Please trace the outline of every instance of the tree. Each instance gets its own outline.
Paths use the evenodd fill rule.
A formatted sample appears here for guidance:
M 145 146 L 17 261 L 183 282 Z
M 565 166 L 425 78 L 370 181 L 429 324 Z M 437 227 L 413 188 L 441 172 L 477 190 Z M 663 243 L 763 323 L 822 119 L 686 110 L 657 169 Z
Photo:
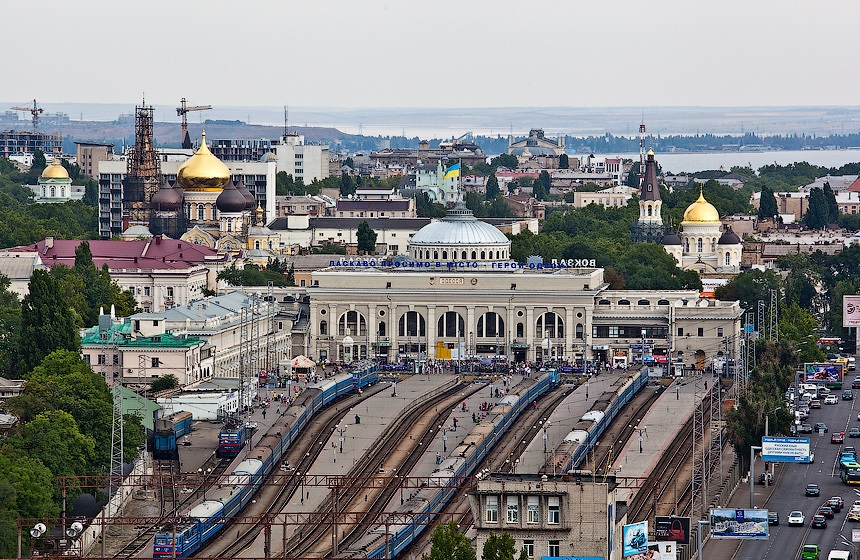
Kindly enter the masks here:
M 99 191 L 98 183 L 92 179 L 88 179 L 85 184 L 85 192 L 82 201 L 86 206 L 93 207 L 98 207 Z
M 355 193 L 356 189 L 356 186 L 352 176 L 346 173 L 342 173 L 341 178 L 340 195 L 344 197 Z
M 18 350 L 16 344 L 16 335 L 20 329 L 21 306 L 16 293 L 11 291 L 11 280 L 0 272 L 0 375 L 4 376 L 12 374 L 14 360 Z
M 151 388 L 153 392 L 159 392 L 174 389 L 179 386 L 179 380 L 172 374 L 168 374 L 153 380 L 151 384 Z
M 27 451 L 28 456 L 37 459 L 50 469 L 54 476 L 71 476 L 87 474 L 95 452 L 95 443 L 93 438 L 81 434 L 73 417 L 67 412 L 60 410 L 54 410 L 42 413 L 24 425 L 20 434 L 9 438 L 10 445 Z
M 539 200 L 547 200 L 549 197 L 549 193 L 551 186 L 551 178 L 549 174 L 545 169 L 539 175 L 533 186 L 533 196 Z
M 839 214 L 838 204 L 835 197 L 835 194 L 831 188 L 830 183 L 825 181 L 823 191 L 828 210 L 828 224 L 832 224 L 838 222 Z
M 516 553 L 516 547 L 514 538 L 508 533 L 495 534 L 495 532 L 491 532 L 487 540 L 484 544 L 482 551 L 482 560 L 513 560 Z
M 486 184 L 486 191 L 485 196 L 488 201 L 494 199 L 500 192 L 499 183 L 494 173 L 488 176 Z
M 830 213 L 827 200 L 821 188 L 815 188 L 810 191 L 809 202 L 809 207 L 803 218 L 804 223 L 811 229 L 825 229 L 830 222 Z
M 501 154 L 491 159 L 490 163 L 494 168 L 502 167 L 510 169 L 516 169 L 518 165 L 518 160 L 516 156 L 508 154 Z
M 31 277 L 28 294 L 22 301 L 22 315 L 19 342 L 19 360 L 18 371 L 21 373 L 30 371 L 38 365 L 44 357 L 56 350 L 65 349 L 78 353 L 80 349 L 80 339 L 75 324 L 74 317 L 67 303 L 65 295 L 59 288 L 59 284 L 47 270 L 35 269 Z
M 377 233 L 372 229 L 366 220 L 363 220 L 359 225 L 357 229 L 357 240 L 358 252 L 366 254 L 374 254 L 376 250 Z
M 559 169 L 569 169 L 569 158 L 567 154 L 563 153 L 559 156 Z
M 461 533 L 456 522 L 452 521 L 446 524 L 438 526 L 433 532 L 431 540 L 431 549 L 429 554 L 424 556 L 422 560 L 475 560 L 476 554 L 468 537 Z
M 32 161 L 31 171 L 41 173 L 47 166 L 47 162 L 44 153 L 40 148 L 35 148 L 33 155 L 33 163 Z
M 758 218 L 772 218 L 778 214 L 778 209 L 775 197 L 773 191 L 768 186 L 764 186 L 761 191 L 760 204 L 758 214 Z

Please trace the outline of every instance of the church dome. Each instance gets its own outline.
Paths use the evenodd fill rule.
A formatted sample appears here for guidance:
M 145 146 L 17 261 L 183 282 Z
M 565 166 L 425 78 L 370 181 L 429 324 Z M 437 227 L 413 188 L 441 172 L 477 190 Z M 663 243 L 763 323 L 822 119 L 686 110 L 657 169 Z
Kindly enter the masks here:
M 240 213 L 244 211 L 246 206 L 246 200 L 233 184 L 228 181 L 227 187 L 220 193 L 216 200 L 216 206 L 219 212 L 228 213 Z
M 180 167 L 177 173 L 177 179 L 180 185 L 187 191 L 214 192 L 222 190 L 230 181 L 231 173 L 227 166 L 211 153 L 206 143 L 204 131 L 202 135 L 201 145 L 197 152 Z
M 687 208 L 683 217 L 683 222 L 714 223 L 719 223 L 720 219 L 719 214 L 714 206 L 707 202 L 704 197 L 701 191 L 698 199 Z
M 733 232 L 733 231 L 729 226 L 722 235 L 718 241 L 718 245 L 733 245 L 740 244 L 741 240 L 739 236 Z
M 682 241 L 680 236 L 675 231 L 671 231 L 665 235 L 662 240 L 662 245 L 667 246 L 682 245 Z
M 69 175 L 65 168 L 61 164 L 59 159 L 54 159 L 52 163 L 45 168 L 41 174 L 41 178 L 46 179 L 70 179 Z
M 157 211 L 171 211 L 179 209 L 182 203 L 182 195 L 173 188 L 166 184 L 165 184 L 153 195 L 150 202 L 152 207 Z
M 420 229 L 410 240 L 409 245 L 425 247 L 437 245 L 458 246 L 501 245 L 510 246 L 510 240 L 497 228 L 485 222 L 478 220 L 461 201 L 454 206 L 442 220 L 428 224 Z
M 240 181 L 237 187 L 237 189 L 241 195 L 242 194 L 246 202 L 245 210 L 253 210 L 257 206 L 257 202 L 254 196 L 247 187 L 244 182 L 245 181 Z

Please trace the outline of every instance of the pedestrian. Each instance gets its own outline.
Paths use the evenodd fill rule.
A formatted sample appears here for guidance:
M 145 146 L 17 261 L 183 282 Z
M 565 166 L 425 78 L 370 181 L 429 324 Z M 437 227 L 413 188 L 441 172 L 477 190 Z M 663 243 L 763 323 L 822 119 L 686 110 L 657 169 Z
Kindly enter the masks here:
M 266 417 L 266 411 L 264 408 L 262 411 L 262 416 L 264 420 Z

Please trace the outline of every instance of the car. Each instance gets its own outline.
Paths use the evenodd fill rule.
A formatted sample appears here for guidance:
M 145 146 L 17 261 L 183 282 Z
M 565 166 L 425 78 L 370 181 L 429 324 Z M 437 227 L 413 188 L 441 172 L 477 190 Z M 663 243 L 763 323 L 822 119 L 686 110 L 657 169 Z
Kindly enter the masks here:
M 852 506 L 847 515 L 847 521 L 860 521 L 860 506 Z
M 760 484 L 764 484 L 773 485 L 773 475 L 770 473 L 760 473 L 759 477 L 758 478 L 758 483 Z
M 820 556 L 820 546 L 813 544 L 804 544 L 802 550 L 802 560 L 819 560 Z
M 810 526 L 813 528 L 819 528 L 823 529 L 827 527 L 827 520 L 824 515 L 817 514 L 812 517 Z
M 842 393 L 842 400 L 853 400 L 854 395 L 852 390 L 848 389 L 850 390 L 844 390 Z
M 816 497 L 820 495 L 820 487 L 816 484 L 807 484 L 805 491 L 805 495 L 808 497 Z
M 852 386 L 851 384 L 852 389 L 860 389 L 860 378 L 855 378 L 852 383 Z
M 809 403 L 809 407 L 812 409 L 819 409 L 823 406 L 822 405 L 821 401 L 818 399 L 812 399 Z
M 824 402 L 825 405 L 834 405 L 838 404 L 839 400 L 835 395 L 829 395 L 825 397 Z
M 840 444 L 844 443 L 844 437 L 841 432 L 834 432 L 831 436 L 831 440 L 830 438 L 831 443 Z
M 768 524 L 771 525 L 779 525 L 779 513 L 775 511 L 769 510 L 768 513 Z
M 813 428 L 814 432 L 822 432 L 826 433 L 829 431 L 827 426 L 826 423 L 820 422 L 814 424 Z
M 841 511 L 844 506 L 844 499 L 840 496 L 832 496 L 829 501 L 831 506 L 837 512 Z M 833 505 L 836 504 L 836 506 Z
M 828 519 L 834 519 L 835 513 L 831 507 L 824 505 L 819 508 L 817 514 L 823 516 Z
M 802 511 L 792 511 L 787 518 L 787 522 L 789 526 L 803 526 L 805 523 L 805 519 L 804 515 Z
M 842 450 L 843 453 L 854 453 L 856 456 L 856 449 L 852 446 L 844 446 Z
M 809 434 L 813 433 L 813 426 L 807 423 L 805 423 L 800 425 L 798 429 L 798 433 L 805 433 Z
M 860 437 L 860 427 L 853 427 L 849 429 L 848 433 L 848 437 L 851 438 L 855 438 Z

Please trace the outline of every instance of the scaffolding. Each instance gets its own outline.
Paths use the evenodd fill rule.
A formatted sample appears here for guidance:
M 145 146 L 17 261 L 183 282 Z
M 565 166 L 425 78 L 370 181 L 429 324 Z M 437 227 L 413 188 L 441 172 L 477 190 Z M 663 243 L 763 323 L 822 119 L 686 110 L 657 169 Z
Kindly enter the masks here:
M 153 131 L 154 115 L 154 107 L 143 105 L 135 107 L 135 144 L 127 151 L 127 173 L 123 183 L 123 216 L 128 225 L 134 224 L 148 226 L 150 214 L 150 200 L 161 184 L 161 178 L 160 161 L 155 147 Z

